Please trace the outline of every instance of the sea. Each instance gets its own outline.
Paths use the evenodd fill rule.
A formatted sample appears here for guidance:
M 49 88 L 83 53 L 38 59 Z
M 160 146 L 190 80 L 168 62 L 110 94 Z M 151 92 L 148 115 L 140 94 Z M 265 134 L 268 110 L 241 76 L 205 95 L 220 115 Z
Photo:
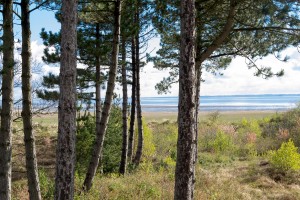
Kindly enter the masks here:
M 264 94 L 260 95 L 229 95 L 207 96 L 200 96 L 200 111 L 218 111 L 222 112 L 229 111 L 284 111 L 300 106 L 300 94 Z M 158 96 L 156 97 L 141 97 L 141 104 L 143 112 L 178 112 L 178 96 Z M 49 106 L 49 111 L 53 112 L 57 112 L 57 103 L 47 103 L 44 101 L 38 101 L 40 100 L 32 102 L 34 103 L 33 107 L 37 110 L 41 109 L 45 111 L 45 107 Z M 114 100 L 116 105 L 122 106 L 121 98 L 117 98 Z M 22 106 L 20 101 L 18 104 L 15 104 L 16 110 L 20 111 Z M 95 107 L 93 105 L 90 107 L 90 111 L 94 111 Z M 128 101 L 130 105 L 131 100 L 129 97 Z
M 288 110 L 294 108 L 298 106 L 300 101 L 300 94 L 264 94 L 260 95 L 233 95 L 211 96 L 200 96 L 200 110 L 203 111 L 283 111 Z M 160 96 L 162 97 L 141 97 L 142 110 L 145 112 L 178 112 L 178 97 L 174 96 L 172 97 Z

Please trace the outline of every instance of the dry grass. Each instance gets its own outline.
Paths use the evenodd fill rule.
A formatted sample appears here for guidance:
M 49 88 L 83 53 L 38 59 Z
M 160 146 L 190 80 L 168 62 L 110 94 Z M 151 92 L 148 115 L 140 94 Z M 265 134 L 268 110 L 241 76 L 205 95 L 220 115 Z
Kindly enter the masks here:
M 297 181 L 299 174 L 290 174 L 290 176 L 294 178 L 294 182 L 290 182 L 287 174 L 284 179 L 276 182 L 274 179 L 274 173 L 270 173 L 270 165 L 261 166 L 259 160 L 254 161 L 235 161 L 232 165 L 212 170 L 199 168 L 198 174 L 198 181 L 196 189 L 196 194 L 199 199 L 207 199 L 230 200 L 251 200 L 255 199 L 264 200 L 272 199 L 283 200 L 295 200 L 300 199 L 299 180 Z
M 262 119 L 266 117 L 269 117 L 277 113 L 274 111 L 225 111 L 223 112 L 219 112 L 221 121 L 230 122 L 232 122 L 239 121 L 244 118 L 249 120 L 250 119 Z M 147 122 L 160 122 L 169 121 L 173 122 L 177 121 L 177 112 L 144 112 L 143 115 L 145 118 Z M 208 119 L 213 112 L 204 112 L 200 111 L 199 116 L 200 121 L 204 121 Z
M 198 165 L 196 173 L 197 179 L 195 189 L 195 199 L 204 200 L 284 200 L 295 200 L 300 199 L 300 173 L 290 172 L 283 174 L 273 170 L 267 162 L 262 162 L 259 157 L 254 159 L 242 161 L 234 160 L 227 163 L 210 163 L 204 166 Z M 173 199 L 174 185 L 174 166 L 164 167 L 155 167 L 147 166 L 124 176 L 114 174 L 102 176 L 97 176 L 94 180 L 94 185 L 91 191 L 85 195 L 80 190 L 84 177 L 76 175 L 76 199 L 84 200 L 113 199 L 130 199 L 134 200 L 147 199 Z M 35 127 L 37 150 L 38 162 L 40 169 L 44 169 L 52 182 L 54 181 L 55 149 L 57 125 L 55 114 L 41 118 L 35 118 Z M 27 184 L 25 170 L 25 165 L 24 146 L 21 128 L 19 124 L 15 124 L 13 140 L 13 191 L 12 193 L 13 199 L 20 200 L 28 200 Z M 168 143 L 169 147 L 173 144 L 166 139 L 174 140 L 171 132 L 176 131 L 176 127 L 170 127 L 165 122 L 164 128 L 160 128 L 161 132 L 155 129 L 153 133 L 157 140 L 161 141 L 161 145 Z M 149 121 L 156 116 L 160 122 L 170 119 L 176 121 L 176 115 L 172 114 L 173 118 L 169 118 L 170 113 L 162 114 L 145 113 L 145 117 Z M 247 117 L 257 117 L 261 118 L 272 113 L 248 113 Z M 240 116 L 246 113 L 235 114 L 225 113 L 224 115 L 231 119 L 243 118 Z M 232 127 L 223 125 L 222 130 L 231 131 Z M 168 136 L 163 135 L 163 131 L 170 132 Z M 153 123 L 152 128 L 157 127 L 158 123 Z M 160 161 L 155 160 L 154 166 Z M 164 148 L 159 149 L 164 152 Z

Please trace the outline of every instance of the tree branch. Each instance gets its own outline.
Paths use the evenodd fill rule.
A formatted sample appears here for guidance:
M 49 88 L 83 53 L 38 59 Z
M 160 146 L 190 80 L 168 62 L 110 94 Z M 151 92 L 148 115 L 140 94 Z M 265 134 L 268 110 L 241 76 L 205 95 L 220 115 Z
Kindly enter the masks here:
M 300 29 L 296 28 L 288 28 L 280 27 L 274 26 L 276 27 L 252 27 L 242 28 L 232 29 L 235 31 L 249 31 L 264 30 L 262 31 L 269 30 L 283 30 L 296 31 L 300 31 Z
M 44 5 L 45 4 L 49 2 L 49 0 L 46 0 L 34 8 L 29 11 L 29 13 L 30 13 L 38 9 Z
M 212 43 L 199 57 L 199 62 L 201 63 L 207 59 L 224 41 L 230 33 L 232 30 L 234 22 L 234 18 L 236 11 L 236 6 L 238 5 L 237 1 L 233 0 L 231 0 L 230 3 L 230 9 L 228 13 L 227 19 L 222 31 L 221 32 L 215 39 Z

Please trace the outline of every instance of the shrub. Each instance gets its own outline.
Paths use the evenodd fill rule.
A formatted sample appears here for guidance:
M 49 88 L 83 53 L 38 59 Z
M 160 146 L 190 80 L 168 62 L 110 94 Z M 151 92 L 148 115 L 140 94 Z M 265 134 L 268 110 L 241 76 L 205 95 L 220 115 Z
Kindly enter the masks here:
M 85 170 L 88 165 L 91 158 L 91 155 L 93 146 L 95 139 L 95 118 L 89 115 L 88 116 L 84 118 L 80 118 L 78 121 L 77 129 L 76 142 L 76 170 L 80 173 L 85 172 Z
M 208 118 L 206 123 L 208 126 L 212 126 L 214 125 L 219 121 L 220 117 L 220 112 L 218 111 L 214 111 L 216 112 L 213 112 L 208 115 Z
M 143 161 L 148 160 L 152 160 L 155 155 L 156 151 L 156 149 L 153 140 L 153 135 L 152 130 L 148 127 L 146 123 L 144 123 L 145 120 L 143 120 L 143 125 L 144 140 L 143 157 Z
M 238 130 L 239 133 L 242 134 L 250 134 L 248 133 L 254 134 L 252 133 L 256 134 L 257 137 L 261 136 L 261 130 L 259 122 L 256 120 L 251 120 L 243 119 L 240 124 Z
M 156 152 L 156 148 L 153 141 L 153 135 L 152 131 L 145 122 L 145 120 L 143 120 L 143 135 L 144 139 L 143 144 L 142 161 L 140 164 L 140 168 L 144 171 L 148 172 L 152 170 L 153 168 L 153 162 L 152 162 L 155 157 Z M 138 139 L 138 136 L 136 136 L 135 139 Z M 137 131 L 136 129 L 136 133 L 137 135 Z M 135 143 L 137 144 L 137 140 Z
M 261 122 L 262 132 L 262 136 L 265 137 L 272 137 L 277 139 L 281 142 L 285 141 L 289 138 L 291 138 L 294 142 L 296 146 L 300 146 L 300 136 L 299 132 L 300 126 L 300 108 L 299 106 L 296 108 L 288 111 L 284 113 L 278 114 L 277 114 L 273 117 L 267 122 Z
M 103 155 L 103 173 L 112 173 L 118 171 L 119 164 L 121 156 L 122 134 L 122 117 L 121 110 L 118 106 L 113 106 L 111 110 L 110 116 L 107 128 L 104 142 Z M 95 139 L 95 117 L 90 115 L 86 115 L 78 120 L 76 148 L 76 160 L 77 158 L 76 168 L 79 173 L 84 172 L 89 163 Z
M 207 145 L 211 146 L 211 147 L 213 151 L 218 153 L 223 152 L 230 151 L 234 149 L 234 144 L 231 137 L 223 132 L 224 131 L 218 131 L 213 141 L 209 141 L 211 142 Z
M 286 171 L 289 170 L 299 170 L 300 168 L 300 155 L 297 151 L 298 148 L 294 145 L 294 143 L 291 139 L 287 142 L 283 142 L 280 148 L 276 151 L 269 151 L 269 158 L 272 165 L 276 168 L 280 170 Z
M 111 112 L 108 125 L 107 130 L 106 136 L 104 141 L 103 158 L 103 172 L 106 173 L 113 173 L 118 172 L 120 160 L 121 160 L 122 138 L 122 111 L 119 107 L 115 106 L 114 106 Z
M 39 178 L 41 193 L 43 199 L 53 199 L 54 197 L 54 192 L 55 188 L 54 185 L 54 181 L 49 177 L 44 169 L 39 169 Z
M 177 130 L 177 124 L 175 123 L 169 123 L 167 124 L 163 123 L 161 124 L 154 124 L 156 125 L 152 127 L 152 129 L 155 134 L 154 136 L 153 134 L 153 141 L 155 146 L 156 152 L 156 156 L 158 160 L 162 160 L 167 157 L 171 157 L 172 159 L 176 160 L 176 153 L 177 149 L 176 148 L 178 131 Z

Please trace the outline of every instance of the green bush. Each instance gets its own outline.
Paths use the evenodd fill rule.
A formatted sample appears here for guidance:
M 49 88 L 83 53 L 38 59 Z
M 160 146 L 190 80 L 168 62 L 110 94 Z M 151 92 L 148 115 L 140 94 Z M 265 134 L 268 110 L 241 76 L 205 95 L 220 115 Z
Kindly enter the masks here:
M 110 116 L 108 124 L 105 138 L 104 142 L 103 155 L 103 173 L 112 173 L 118 171 L 121 155 L 122 135 L 122 115 L 121 110 L 118 106 L 113 106 L 111 110 Z M 76 151 L 76 169 L 78 173 L 85 172 L 86 168 L 88 165 L 91 158 L 92 149 L 94 145 L 95 137 L 95 117 L 90 115 L 86 115 L 78 120 L 77 132 Z
M 218 131 L 215 136 L 214 140 L 210 141 L 208 145 L 212 148 L 213 151 L 217 153 L 226 152 L 230 151 L 234 149 L 234 144 L 231 137 L 223 132 L 224 131 Z
M 76 170 L 80 173 L 85 173 L 85 171 L 90 161 L 91 157 L 92 150 L 95 139 L 95 118 L 90 115 L 87 116 L 79 119 L 78 120 L 77 126 L 76 145 Z
M 300 131 L 299 133 L 300 125 L 300 105 L 296 108 L 283 113 L 277 114 L 271 118 L 268 122 L 261 122 L 260 127 L 261 125 L 262 131 L 262 136 L 265 137 L 271 137 L 275 138 L 281 142 L 286 141 L 286 138 L 291 138 L 294 142 L 296 146 L 300 146 Z M 288 134 L 287 137 L 280 137 L 282 136 L 281 132 L 285 130 Z
M 238 126 L 238 131 L 240 134 L 244 134 L 255 133 L 257 137 L 261 136 L 261 130 L 260 125 L 258 121 L 259 120 L 248 120 L 244 118 Z
M 156 152 L 156 156 L 158 160 L 162 160 L 167 157 L 171 157 L 172 159 L 176 160 L 176 156 L 177 148 L 176 146 L 177 142 L 177 137 L 178 133 L 177 128 L 177 124 L 175 123 L 163 123 L 159 124 L 158 123 L 151 125 L 151 128 L 155 134 L 154 136 L 153 134 L 153 141 L 155 146 Z
M 287 170 L 299 170 L 300 168 L 300 155 L 297 151 L 298 149 L 294 144 L 294 143 L 291 139 L 287 142 L 284 142 L 282 143 L 280 148 L 276 151 L 269 151 L 268 155 L 271 163 L 274 167 L 280 170 L 286 171 Z
M 49 177 L 44 169 L 39 169 L 39 178 L 41 193 L 43 199 L 53 199 L 54 197 L 54 192 L 55 188 L 54 185 L 54 181 Z
M 118 172 L 120 162 L 121 158 L 122 140 L 122 110 L 118 107 L 115 106 L 111 111 L 106 136 L 104 141 L 103 158 L 103 172 L 106 173 L 114 173 Z

